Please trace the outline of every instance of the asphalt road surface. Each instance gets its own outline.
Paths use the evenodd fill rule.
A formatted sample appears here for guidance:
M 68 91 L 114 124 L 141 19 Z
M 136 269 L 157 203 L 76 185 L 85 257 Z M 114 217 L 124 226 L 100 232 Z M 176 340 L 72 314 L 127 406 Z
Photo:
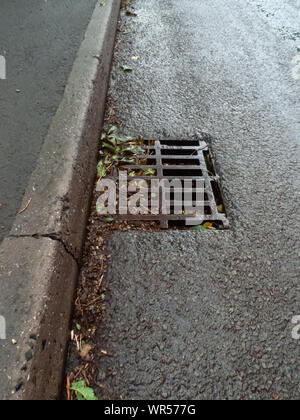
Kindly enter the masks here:
M 9 232 L 15 216 L 19 209 L 26 186 L 34 167 L 49 126 L 62 97 L 67 79 L 90 18 L 97 0 L 29 0 L 25 1 L 9 0 L 1 0 L 0 9 L 0 55 L 5 56 L 7 69 L 7 80 L 0 80 L 0 237 L 0 243 Z
M 98 383 L 105 387 L 97 393 L 102 398 L 146 399 L 150 398 L 191 399 L 211 398 L 222 399 L 300 399 L 300 341 L 293 334 L 292 317 L 300 315 L 299 272 L 299 181 L 300 83 L 292 63 L 300 48 L 299 29 L 300 2 L 296 0 L 261 1 L 251 0 L 135 0 L 136 17 L 123 16 L 119 37 L 121 41 L 115 61 L 110 94 L 116 105 L 117 118 L 123 123 L 126 132 L 150 138 L 191 139 L 196 132 L 204 131 L 212 136 L 212 148 L 216 156 L 231 227 L 228 232 L 215 232 L 115 233 L 110 240 L 111 265 L 106 280 L 108 288 L 105 316 L 98 333 L 99 347 L 107 351 L 111 357 L 100 357 L 98 365 Z M 133 73 L 120 72 L 120 65 L 131 65 Z M 131 56 L 140 56 L 139 60 L 132 60 Z

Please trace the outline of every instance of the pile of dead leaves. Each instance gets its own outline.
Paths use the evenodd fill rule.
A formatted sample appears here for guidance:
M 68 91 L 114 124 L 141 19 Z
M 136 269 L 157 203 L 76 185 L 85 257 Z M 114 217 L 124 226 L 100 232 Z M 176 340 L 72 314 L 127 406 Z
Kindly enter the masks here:
M 131 136 L 127 136 L 121 133 L 116 126 L 112 126 L 103 131 L 101 138 L 101 149 L 100 153 L 101 159 L 97 166 L 97 170 L 98 178 L 101 179 L 111 173 L 114 168 L 119 169 L 126 169 L 126 165 L 142 165 L 146 163 L 149 156 L 149 153 L 145 147 L 144 140 L 140 137 L 136 138 Z M 153 175 L 155 171 L 147 169 L 138 175 Z M 132 172 L 129 176 L 136 176 L 136 173 Z

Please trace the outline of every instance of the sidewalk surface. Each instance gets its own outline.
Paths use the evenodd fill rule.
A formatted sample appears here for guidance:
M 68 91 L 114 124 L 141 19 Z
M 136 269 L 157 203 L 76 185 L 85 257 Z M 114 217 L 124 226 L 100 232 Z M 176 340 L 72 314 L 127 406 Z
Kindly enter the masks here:
M 6 56 L 7 80 L 0 80 L 0 204 L 0 243 L 9 233 L 16 215 L 20 208 L 23 196 L 31 174 L 35 168 L 37 159 L 50 125 L 62 98 L 67 80 L 77 53 L 97 0 L 53 0 L 49 1 L 33 0 L 22 1 L 16 0 L 1 0 L 0 11 L 0 55 Z
M 58 2 L 54 1 L 28 1 L 24 9 L 13 1 L 16 20 L 20 19 L 21 31 L 15 29 L 17 52 L 13 55 L 13 40 L 7 37 L 10 47 L 7 57 L 9 79 L 1 80 L 9 91 L 19 99 L 9 100 L 4 115 L 5 123 L 2 130 L 3 113 L 0 118 L 1 136 L 12 124 L 17 132 L 9 131 L 10 136 L 0 139 L 5 145 L 4 157 L 0 153 L 0 166 L 2 175 L 2 162 L 9 166 L 12 151 L 15 160 L 5 175 L 10 184 L 3 185 L 6 193 L 14 195 L 14 185 L 22 178 L 21 186 L 27 184 L 21 207 L 23 210 L 15 218 L 12 229 L 0 246 L 0 399 L 41 399 L 52 400 L 60 397 L 65 358 L 69 337 L 69 327 L 78 272 L 79 262 L 97 161 L 99 141 L 104 112 L 113 48 L 121 0 L 102 2 L 71 0 Z M 0 211 L 1 222 L 8 220 L 7 203 L 4 199 Z M 16 24 L 12 17 L 13 9 L 6 3 L 5 14 L 11 18 L 12 32 Z M 23 77 L 20 73 L 20 54 L 26 55 Z M 15 73 L 10 71 L 13 62 L 18 62 L 19 66 L 14 70 L 19 77 L 15 80 L 11 78 Z M 17 195 L 11 205 L 11 209 L 17 206 Z M 13 82 L 20 90 L 19 94 L 12 88 Z M 28 183 L 25 179 L 32 172 Z M 42 146 L 39 155 L 37 145 Z M 16 171 L 14 165 L 21 162 Z M 26 124 L 21 123 L 26 115 Z M 18 111 L 16 116 L 11 107 Z M 17 141 L 12 140 L 19 133 Z M 10 120 L 15 117 L 17 122 Z
M 208 232 L 114 233 L 109 242 L 110 266 L 104 282 L 109 291 L 106 296 L 106 311 L 97 336 L 99 347 L 111 356 L 99 358 L 95 377 L 103 389 L 97 392 L 101 398 L 146 399 L 151 398 L 194 399 L 205 398 L 300 399 L 300 342 L 292 338 L 292 317 L 300 315 L 299 274 L 299 111 L 300 81 L 292 78 L 292 60 L 299 46 L 299 34 L 297 28 L 298 2 L 286 0 L 267 2 L 263 9 L 259 1 L 179 0 L 135 0 L 136 17 L 123 15 L 119 35 L 120 42 L 115 60 L 110 91 L 110 102 L 115 104 L 116 116 L 125 127 L 123 131 L 149 138 L 189 139 L 198 131 L 210 133 L 221 176 L 231 228 L 226 232 Z M 134 69 L 131 73 L 120 72 L 120 65 L 129 65 Z

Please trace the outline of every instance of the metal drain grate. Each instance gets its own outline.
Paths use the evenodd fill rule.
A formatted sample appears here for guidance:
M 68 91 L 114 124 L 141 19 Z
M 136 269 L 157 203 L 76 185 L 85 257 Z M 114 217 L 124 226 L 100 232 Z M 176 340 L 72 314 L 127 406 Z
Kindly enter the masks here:
M 219 180 L 214 167 L 213 161 L 206 143 L 199 140 L 157 140 L 155 141 L 145 141 L 145 150 L 147 158 L 144 165 L 124 165 L 123 170 L 128 172 L 128 183 L 138 177 L 139 180 L 146 180 L 147 184 L 154 180 L 166 180 L 171 181 L 175 179 L 183 182 L 189 179 L 189 192 L 193 198 L 199 190 L 197 181 L 202 181 L 203 205 L 202 223 L 207 222 L 211 222 L 219 228 L 228 228 L 229 224 L 226 215 L 219 185 Z M 158 221 L 162 229 L 167 229 L 174 226 L 182 227 L 191 225 L 186 221 L 191 219 L 191 213 L 183 211 L 180 215 L 175 213 L 176 203 L 174 199 L 175 190 L 172 190 L 168 198 L 171 206 L 169 214 L 162 214 L 162 207 L 160 202 L 158 214 L 153 214 L 150 209 L 146 214 L 116 214 L 112 215 L 116 220 L 139 221 Z M 119 178 L 119 171 L 114 169 L 110 176 L 106 177 L 118 183 Z M 183 194 L 187 191 L 183 188 Z M 160 199 L 162 198 L 160 191 Z

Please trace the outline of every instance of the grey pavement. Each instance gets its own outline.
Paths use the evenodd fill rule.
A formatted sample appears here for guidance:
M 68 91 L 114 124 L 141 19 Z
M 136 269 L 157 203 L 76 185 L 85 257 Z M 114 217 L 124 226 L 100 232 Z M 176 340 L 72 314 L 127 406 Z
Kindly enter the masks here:
M 103 118 L 114 43 L 120 7 L 120 0 L 112 0 L 95 7 L 89 20 L 88 10 L 92 12 L 92 3 L 71 1 L 60 4 L 51 1 L 44 7 L 44 2 L 33 3 L 45 11 L 43 20 L 40 13 L 32 7 L 29 14 L 32 19 L 35 14 L 39 15 L 36 25 L 44 25 L 44 31 L 51 28 L 51 37 L 58 39 L 49 45 L 49 56 L 35 62 L 35 74 L 45 70 L 42 65 L 53 67 L 57 84 L 53 80 L 30 87 L 24 84 L 26 100 L 32 98 L 34 107 L 38 92 L 34 92 L 33 87 L 51 99 L 53 105 L 55 99 L 60 99 L 58 93 L 63 91 L 63 78 L 67 76 L 67 68 L 72 67 L 63 96 L 56 113 L 53 117 L 35 167 L 27 185 L 22 207 L 32 198 L 30 206 L 16 218 L 10 234 L 0 245 L 0 399 L 56 399 L 60 397 L 67 346 L 70 335 L 69 327 L 78 273 L 78 266 L 95 174 L 101 126 Z M 76 37 L 80 46 L 72 66 L 70 47 Z M 78 33 L 71 34 L 70 27 L 84 28 L 89 21 L 82 44 Z M 27 123 L 40 129 L 40 125 L 30 120 L 39 118 L 34 112 Z M 69 61 L 66 67 L 57 65 L 59 61 L 64 59 L 64 53 Z M 29 138 L 27 146 L 28 157 L 35 138 Z M 27 22 L 26 30 L 37 31 Z M 57 96 L 53 97 L 51 86 L 56 88 Z M 46 35 L 41 33 L 44 37 L 42 44 L 46 43 Z M 21 179 L 25 176 L 21 171 L 18 175 Z M 18 123 L 23 119 L 16 115 Z M 19 9 L 15 3 L 16 15 Z M 38 38 L 31 41 L 38 44 Z M 31 79 L 27 73 L 25 79 Z M 35 47 L 31 52 L 36 53 Z
M 145 399 L 149 398 L 190 399 L 300 399 L 300 342 L 292 337 L 292 317 L 300 315 L 299 272 L 299 146 L 300 116 L 299 112 L 300 82 L 292 77 L 292 59 L 299 51 L 299 22 L 300 2 L 296 0 L 266 1 L 220 0 L 135 0 L 136 18 L 123 16 L 120 31 L 121 44 L 115 60 L 110 95 L 116 104 L 117 118 L 124 123 L 125 131 L 149 138 L 192 138 L 195 133 L 203 131 L 210 134 L 224 190 L 225 200 L 231 227 L 227 232 L 209 232 L 115 233 L 110 240 L 111 263 L 105 282 L 108 289 L 106 311 L 98 333 L 99 346 L 108 351 L 111 356 L 98 359 L 98 382 L 105 387 L 98 395 L 102 398 Z M 119 65 L 131 65 L 134 72 L 125 74 L 119 71 Z M 141 56 L 138 61 L 131 60 L 131 56 Z
M 9 0 L 2 0 L 0 7 L 0 54 L 6 56 L 7 70 L 7 80 L 0 80 L 0 204 L 0 243 L 8 233 L 19 209 L 29 178 L 35 167 L 37 159 L 52 119 L 60 103 L 69 74 L 97 0 L 29 0 L 25 1 Z

